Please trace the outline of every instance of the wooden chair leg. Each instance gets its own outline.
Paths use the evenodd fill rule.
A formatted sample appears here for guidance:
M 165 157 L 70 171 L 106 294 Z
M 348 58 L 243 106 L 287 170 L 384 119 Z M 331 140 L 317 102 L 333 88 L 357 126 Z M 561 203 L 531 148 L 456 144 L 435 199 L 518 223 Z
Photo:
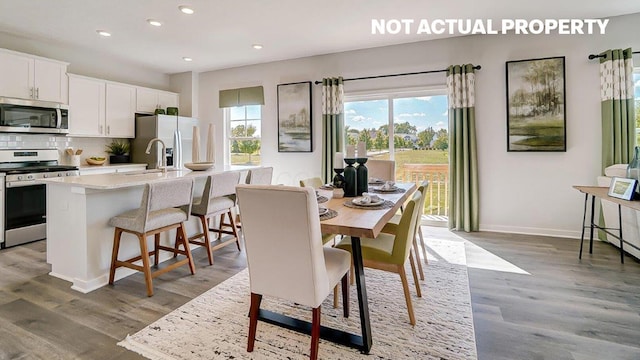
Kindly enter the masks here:
M 173 258 L 176 258 L 178 255 L 179 245 L 180 243 L 179 238 L 180 234 L 179 229 L 176 229 L 176 234 L 175 238 L 174 247 Z
M 224 220 L 226 213 L 222 213 L 220 216 L 220 220 L 218 228 L 221 231 L 223 226 Z M 219 231 L 217 233 L 217 239 L 221 239 L 222 237 L 222 233 L 223 232 Z
M 249 331 L 247 348 L 247 352 L 253 352 L 256 334 L 257 323 L 260 305 L 262 299 L 262 295 L 260 294 L 251 293 L 251 300 L 250 311 L 249 318 L 250 316 Z
M 418 276 L 416 271 L 415 260 L 413 255 L 413 251 L 414 250 L 410 249 L 409 256 L 410 263 L 412 271 L 412 273 L 416 289 L 417 295 L 418 297 L 422 297 L 421 295 L 421 291 Z
M 150 266 L 150 261 L 146 243 L 146 239 L 145 235 L 140 234 L 138 235 L 139 241 L 142 261 L 143 265 L 143 269 L 147 290 L 147 296 L 153 296 L 153 288 L 151 271 Z
M 114 240 L 113 244 L 111 264 L 109 278 L 109 284 L 113 284 L 115 275 L 117 256 L 118 256 L 120 241 L 121 239 L 122 229 L 116 227 L 114 233 Z
M 208 223 L 206 217 L 203 215 L 198 215 L 199 218 L 202 226 L 205 245 L 209 262 L 210 265 L 213 265 L 213 257 L 212 253 L 210 240 Z
M 416 322 L 412 305 L 407 278 L 405 270 L 403 265 L 398 265 L 398 272 L 401 278 L 404 293 L 408 312 L 411 325 L 415 325 Z
M 333 305 L 334 309 L 338 307 L 339 304 L 338 285 L 335 285 L 333 291 Z
M 421 228 L 421 226 L 419 226 L 418 229 L 418 233 L 423 253 L 424 259 L 425 264 L 428 264 L 427 252 L 425 243 L 423 235 Z
M 349 306 L 349 283 L 348 276 L 349 275 L 345 274 L 342 279 L 341 282 L 342 287 L 343 309 L 343 314 L 345 318 L 348 318 L 350 309 Z
M 155 234 L 154 239 L 154 266 L 158 266 L 159 260 L 159 254 L 160 238 L 160 234 L 158 233 L 159 234 Z
M 237 228 L 234 221 L 231 209 L 229 209 L 228 213 L 230 221 L 230 225 L 232 229 L 233 235 L 235 238 L 236 243 L 237 247 L 238 250 L 241 251 L 239 240 L 239 237 Z
M 186 257 L 187 255 L 190 270 L 192 275 L 196 274 L 195 273 L 195 266 L 188 242 L 188 238 L 185 230 L 185 226 L 182 222 L 180 226 L 177 230 L 177 233 L 180 233 L 180 240 L 183 245 L 185 249 Z
M 318 360 L 318 353 L 320 333 L 321 306 L 317 306 L 319 307 L 312 309 L 312 320 L 311 339 L 310 360 Z
M 414 235 L 413 243 L 413 247 L 415 255 L 415 259 L 417 264 L 419 275 L 420 273 L 420 279 L 424 281 L 424 274 L 419 252 L 420 252 L 418 246 L 417 239 Z

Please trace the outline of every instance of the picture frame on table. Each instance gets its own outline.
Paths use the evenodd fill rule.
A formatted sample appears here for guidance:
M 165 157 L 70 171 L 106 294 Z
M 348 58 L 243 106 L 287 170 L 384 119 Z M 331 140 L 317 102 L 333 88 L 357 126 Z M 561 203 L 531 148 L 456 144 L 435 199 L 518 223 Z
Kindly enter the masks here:
M 565 79 L 565 56 L 559 56 L 506 62 L 507 114 L 507 151 L 511 152 L 526 151 L 551 152 L 566 152 L 566 102 Z
M 609 196 L 626 200 L 632 200 L 634 196 L 636 189 L 638 185 L 638 180 L 634 179 L 625 178 L 619 177 L 613 177 L 609 189 L 608 194 Z
M 278 152 L 313 152 L 312 121 L 312 85 L 311 81 L 282 84 L 277 85 L 278 117 Z

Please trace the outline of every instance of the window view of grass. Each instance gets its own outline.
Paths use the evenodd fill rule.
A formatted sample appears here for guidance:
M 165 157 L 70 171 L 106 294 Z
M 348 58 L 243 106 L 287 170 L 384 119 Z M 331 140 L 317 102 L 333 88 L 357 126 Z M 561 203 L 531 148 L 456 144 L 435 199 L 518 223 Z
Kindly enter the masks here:
M 448 203 L 447 195 L 448 187 L 448 105 L 446 95 L 436 95 L 433 96 L 397 97 L 389 96 L 385 99 L 345 101 L 346 144 L 354 145 L 360 142 L 365 142 L 369 158 L 394 160 L 396 164 L 396 181 L 421 183 L 424 179 L 431 182 L 426 194 L 425 214 L 446 216 Z M 393 114 L 388 110 L 393 108 Z

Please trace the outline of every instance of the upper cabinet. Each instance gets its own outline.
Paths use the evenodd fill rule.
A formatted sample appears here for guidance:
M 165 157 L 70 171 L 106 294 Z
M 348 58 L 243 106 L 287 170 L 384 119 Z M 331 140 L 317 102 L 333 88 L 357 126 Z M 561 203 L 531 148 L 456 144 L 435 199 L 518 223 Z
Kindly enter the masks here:
M 75 75 L 69 75 L 69 98 L 70 136 L 108 137 L 113 138 L 133 138 L 135 134 L 135 114 L 136 90 L 135 86 Z
M 0 49 L 0 92 L 0 96 L 27 99 L 49 101 L 63 103 L 67 103 L 67 94 L 68 86 L 66 73 L 68 64 L 63 62 L 15 52 L 3 49 Z
M 165 109 L 168 107 L 178 107 L 178 102 L 179 98 L 177 93 L 175 93 L 159 90 L 149 88 L 137 87 L 137 94 L 136 111 L 140 113 L 154 113 L 156 109 Z

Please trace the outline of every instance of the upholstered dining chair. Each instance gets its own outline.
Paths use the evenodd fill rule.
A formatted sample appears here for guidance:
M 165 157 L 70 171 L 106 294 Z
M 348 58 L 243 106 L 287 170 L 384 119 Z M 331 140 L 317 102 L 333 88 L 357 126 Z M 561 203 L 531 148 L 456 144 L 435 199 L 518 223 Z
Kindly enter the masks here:
M 237 228 L 231 211 L 236 207 L 236 198 L 235 187 L 239 184 L 240 172 L 223 172 L 208 176 L 205 185 L 202 195 L 194 199 L 191 214 L 199 218 L 202 228 L 202 232 L 189 237 L 189 243 L 200 245 L 204 247 L 207 251 L 209 264 L 213 266 L 213 251 L 235 242 L 238 249 L 240 251 L 239 237 Z M 216 232 L 220 240 L 219 244 L 213 246 L 209 235 L 209 231 Z M 220 215 L 219 228 L 211 228 L 212 224 L 210 218 Z M 222 234 L 229 234 L 234 236 L 229 240 L 222 240 Z M 225 215 L 228 215 L 229 223 L 225 223 Z
M 273 173 L 273 167 L 257 167 L 249 170 L 245 179 L 245 184 L 258 185 L 271 185 L 272 181 Z M 241 221 L 239 214 L 236 217 L 236 223 L 238 228 L 242 228 Z
M 188 178 L 176 180 L 150 183 L 145 185 L 140 208 L 125 212 L 110 219 L 108 224 L 115 227 L 112 255 L 109 277 L 109 284 L 114 284 L 115 270 L 120 267 L 127 267 L 144 273 L 148 296 L 153 296 L 153 289 L 152 278 L 183 265 L 189 265 L 191 274 L 195 274 L 195 267 L 187 241 L 184 224 L 188 219 L 191 207 L 193 188 L 193 179 Z M 141 254 L 127 260 L 118 260 L 118 254 L 123 232 L 135 234 L 138 238 Z M 158 265 L 159 250 L 174 252 L 174 258 L 178 253 L 187 257 L 160 269 L 152 272 L 149 255 L 154 255 L 154 265 Z M 160 245 L 160 233 L 168 231 L 176 228 L 176 244 L 184 244 L 184 251 Z M 154 251 L 148 251 L 147 244 L 147 237 L 154 235 Z M 134 263 L 142 259 L 142 266 Z
M 303 187 L 310 187 L 316 189 L 321 188 L 319 187 L 323 186 L 323 182 L 321 178 L 319 177 L 311 177 L 313 178 L 309 178 L 300 180 L 300 186 Z
M 369 178 L 373 178 L 382 180 L 387 181 L 395 181 L 395 161 L 391 160 L 372 159 L 368 159 L 366 166 L 368 170 L 368 174 Z
M 424 209 L 426 198 L 426 194 L 429 184 L 429 180 L 425 180 L 419 185 L 418 189 L 423 195 L 419 204 L 418 205 L 418 217 L 416 223 L 416 236 L 413 240 L 413 246 L 421 281 L 424 280 L 424 273 L 420 256 L 420 250 L 417 239 L 419 239 L 420 245 L 424 258 L 425 264 L 428 264 L 426 247 L 421 227 L 421 220 L 424 213 Z M 401 215 L 394 215 L 394 217 L 383 227 L 382 232 L 394 234 L 396 232 L 401 219 Z
M 238 185 L 237 191 L 244 229 L 245 244 L 250 280 L 251 302 L 247 352 L 253 352 L 258 318 L 262 296 L 268 296 L 286 300 L 312 308 L 311 340 L 310 359 L 317 359 L 320 330 L 321 304 L 337 283 L 342 282 L 344 305 L 344 316 L 348 317 L 348 273 L 352 257 L 347 251 L 322 246 L 319 215 L 315 191 L 307 187 Z M 287 259 L 280 261 L 274 259 Z
M 411 325 L 416 324 L 407 278 L 404 266 L 407 260 L 411 261 L 411 266 L 417 294 L 421 298 L 421 292 L 417 274 L 413 263 L 412 244 L 412 240 L 415 236 L 415 231 L 418 212 L 417 208 L 422 196 L 421 191 L 416 191 L 404 210 L 397 230 L 395 234 L 380 233 L 375 239 L 365 238 L 361 238 L 361 247 L 364 266 L 367 267 L 396 273 L 400 275 Z M 351 237 L 346 236 L 335 247 L 351 251 Z

